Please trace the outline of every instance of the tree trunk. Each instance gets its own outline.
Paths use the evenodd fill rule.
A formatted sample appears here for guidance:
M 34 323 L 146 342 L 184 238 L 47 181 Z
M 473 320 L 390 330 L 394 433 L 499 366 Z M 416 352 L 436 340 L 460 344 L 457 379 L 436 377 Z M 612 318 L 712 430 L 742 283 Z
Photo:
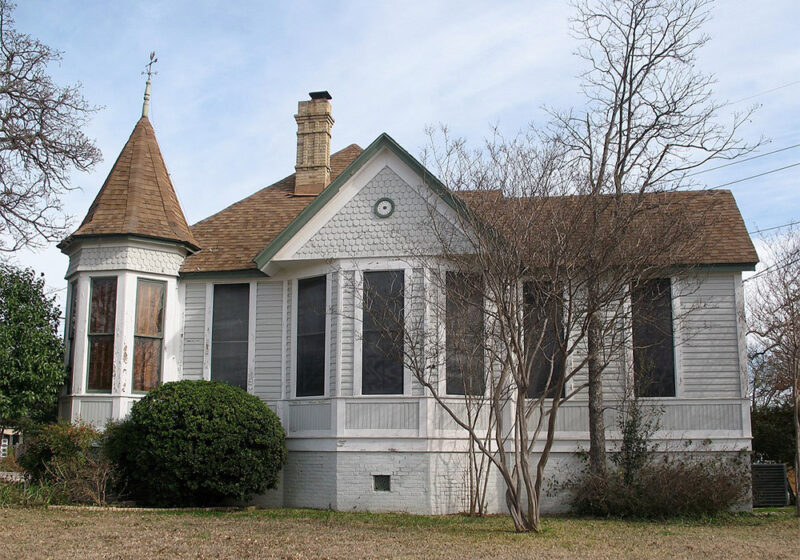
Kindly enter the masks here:
M 602 367 L 599 353 L 602 348 L 602 335 L 597 306 L 598 300 L 597 287 L 593 281 L 589 286 L 588 293 L 587 307 L 590 314 L 587 335 L 588 368 L 589 446 L 589 458 L 590 474 L 605 478 L 606 474 L 606 444 L 604 418 L 604 403 L 602 385 Z

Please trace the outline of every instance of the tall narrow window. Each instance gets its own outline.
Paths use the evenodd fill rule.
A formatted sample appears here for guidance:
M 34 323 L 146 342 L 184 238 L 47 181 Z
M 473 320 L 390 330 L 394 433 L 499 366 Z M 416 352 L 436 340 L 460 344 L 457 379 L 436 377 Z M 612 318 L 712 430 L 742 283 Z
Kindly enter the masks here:
M 133 376 L 133 391 L 148 391 L 156 387 L 160 381 L 163 344 L 163 334 L 165 299 L 165 283 L 161 282 L 139 279 L 137 287 L 136 319 L 134 341 Z
M 632 299 L 633 356 L 634 360 L 634 384 L 637 396 L 645 397 L 675 397 L 675 375 L 671 284 L 669 278 L 645 281 L 632 289 Z
M 325 351 L 326 309 L 326 276 L 298 280 L 297 352 L 296 361 L 297 369 L 296 396 L 324 396 Z
M 368 395 L 391 394 L 402 394 L 404 390 L 404 314 L 404 271 L 365 272 L 363 277 L 364 287 L 362 358 L 362 394 Z
M 66 327 L 67 359 L 67 363 L 66 367 L 67 371 L 66 390 L 67 394 L 72 394 L 72 389 L 73 375 L 75 348 L 75 335 L 78 291 L 77 290 L 78 281 L 72 281 L 69 285 L 69 304 Z
M 524 321 L 524 332 L 527 349 L 525 353 L 529 366 L 529 382 L 527 394 L 528 398 L 538 398 L 545 394 L 550 399 L 564 394 L 564 387 L 559 393 L 558 389 L 564 365 L 564 354 L 562 348 L 565 338 L 563 319 L 563 306 L 560 295 L 550 282 L 524 282 L 523 287 Z
M 211 379 L 247 389 L 247 382 L 249 316 L 249 284 L 214 285 L 212 333 Z
M 485 391 L 484 353 L 484 320 L 483 297 L 480 276 L 451 272 L 447 272 L 446 277 L 446 393 L 454 395 L 482 395 Z
M 91 300 L 88 336 L 89 348 L 89 358 L 87 390 L 92 391 L 110 392 L 112 387 L 114 344 L 114 336 L 116 312 L 117 277 L 91 278 Z

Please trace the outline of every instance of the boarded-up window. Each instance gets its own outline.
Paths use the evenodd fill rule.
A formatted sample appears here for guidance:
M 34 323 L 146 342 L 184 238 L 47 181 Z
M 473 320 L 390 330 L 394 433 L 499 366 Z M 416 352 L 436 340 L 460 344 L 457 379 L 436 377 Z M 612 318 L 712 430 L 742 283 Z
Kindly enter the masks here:
M 363 277 L 364 287 L 362 358 L 362 394 L 368 395 L 389 394 L 402 394 L 404 390 L 404 327 L 404 271 L 365 272 Z
M 91 279 L 91 302 L 88 334 L 89 350 L 88 380 L 87 385 L 88 391 L 97 391 L 110 392 L 112 386 L 114 343 L 114 335 L 116 312 L 117 278 L 113 277 Z
M 529 369 L 529 382 L 527 394 L 528 398 L 538 398 L 544 395 L 551 399 L 564 394 L 564 387 L 559 393 L 558 388 L 563 373 L 564 359 L 563 345 L 565 336 L 563 321 L 563 305 L 560 292 L 553 288 L 552 283 L 531 281 L 523 283 L 524 323 L 524 331 L 526 347 L 525 353 Z
M 632 310 L 634 377 L 636 395 L 644 397 L 675 397 L 675 383 L 671 288 L 670 279 L 657 279 L 643 282 L 632 289 Z
M 297 367 L 296 396 L 324 396 L 325 352 L 326 313 L 326 276 L 298 280 L 297 356 Z
M 213 318 L 212 327 L 211 379 L 247 389 L 248 340 L 249 326 L 249 284 L 220 284 L 214 286 Z
M 483 395 L 485 391 L 484 350 L 484 313 L 481 280 L 477 275 L 447 272 L 446 277 L 446 393 L 453 395 Z
M 66 331 L 67 347 L 67 363 L 66 367 L 67 371 L 66 390 L 67 394 L 72 394 L 72 388 L 75 348 L 75 334 L 77 310 L 77 303 L 78 293 L 77 288 L 78 284 L 76 280 L 69 284 L 69 305 L 67 317 Z
M 164 311 L 165 307 L 165 283 L 139 279 L 137 287 L 136 323 L 135 327 L 133 369 L 133 391 L 148 391 L 156 387 L 160 383 L 163 342 Z

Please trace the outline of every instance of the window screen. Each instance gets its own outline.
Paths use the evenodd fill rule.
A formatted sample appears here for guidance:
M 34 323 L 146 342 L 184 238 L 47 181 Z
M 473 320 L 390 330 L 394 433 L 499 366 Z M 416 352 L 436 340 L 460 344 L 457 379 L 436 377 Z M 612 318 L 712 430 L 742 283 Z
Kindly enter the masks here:
M 670 278 L 645 281 L 632 289 L 632 318 L 633 336 L 634 380 L 636 395 L 644 397 L 675 397 L 675 384 L 671 289 Z
M 454 395 L 482 395 L 485 391 L 484 360 L 484 347 L 483 343 L 484 327 L 483 295 L 480 277 L 476 275 L 448 272 L 446 276 L 446 393 Z
M 362 356 L 362 395 L 403 394 L 404 308 L 404 271 L 365 272 L 363 278 L 364 288 Z
M 89 391 L 97 391 L 110 392 L 112 387 L 115 321 L 116 309 L 117 281 L 116 277 L 108 278 L 91 278 L 91 300 L 88 336 L 89 348 L 89 359 L 87 387 Z
M 297 354 L 296 361 L 297 367 L 296 396 L 324 396 L 325 350 L 326 312 L 326 276 L 298 280 Z
M 528 362 L 529 372 L 528 398 L 539 398 L 547 391 L 547 398 L 554 398 L 559 395 L 558 387 L 564 364 L 564 357 L 562 347 L 565 335 L 563 321 L 563 306 L 560 295 L 550 282 L 531 282 L 523 283 L 524 325 L 525 342 L 528 347 L 525 352 Z M 564 396 L 563 387 L 560 395 Z
M 139 279 L 137 286 L 137 300 L 134 342 L 133 375 L 133 391 L 148 391 L 156 387 L 160 381 L 163 340 L 163 333 L 165 298 L 165 283 Z
M 211 380 L 223 382 L 246 389 L 247 384 L 249 310 L 249 284 L 220 284 L 214 286 L 212 333 Z

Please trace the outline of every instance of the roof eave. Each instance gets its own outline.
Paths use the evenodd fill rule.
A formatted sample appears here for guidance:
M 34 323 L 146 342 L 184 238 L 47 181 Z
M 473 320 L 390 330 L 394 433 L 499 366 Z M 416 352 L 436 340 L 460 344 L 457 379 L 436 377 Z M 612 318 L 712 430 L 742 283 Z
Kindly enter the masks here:
M 307 206 L 253 259 L 259 269 L 264 270 L 268 263 L 289 240 L 296 235 L 307 222 L 339 192 L 340 188 L 370 160 L 384 148 L 389 149 L 408 166 L 423 178 L 424 183 L 431 188 L 453 209 L 462 214 L 467 213 L 467 208 L 463 201 L 454 195 L 431 173 L 415 158 L 404 149 L 390 136 L 384 132 L 377 137 L 360 155 Z
M 155 241 L 183 246 L 190 254 L 198 251 L 202 248 L 190 241 L 173 238 L 135 233 L 94 233 L 92 234 L 72 234 L 57 244 L 62 253 L 68 254 L 67 249 L 75 243 L 82 240 L 102 239 L 137 238 L 149 241 Z

